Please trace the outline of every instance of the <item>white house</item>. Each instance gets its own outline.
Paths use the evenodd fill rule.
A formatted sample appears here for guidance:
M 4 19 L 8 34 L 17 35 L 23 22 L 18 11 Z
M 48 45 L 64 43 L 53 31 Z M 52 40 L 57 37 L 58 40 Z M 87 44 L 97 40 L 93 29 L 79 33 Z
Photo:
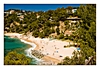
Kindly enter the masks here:
M 77 10 L 78 9 L 72 9 L 72 13 L 75 13 Z
M 5 14 L 9 14 L 11 12 L 4 12 Z

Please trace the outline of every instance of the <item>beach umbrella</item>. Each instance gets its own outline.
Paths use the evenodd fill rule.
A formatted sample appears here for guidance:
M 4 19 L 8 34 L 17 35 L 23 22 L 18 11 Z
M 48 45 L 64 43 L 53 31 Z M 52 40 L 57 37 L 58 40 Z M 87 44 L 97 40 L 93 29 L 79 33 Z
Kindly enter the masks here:
M 78 50 L 80 50 L 79 46 L 77 49 Z

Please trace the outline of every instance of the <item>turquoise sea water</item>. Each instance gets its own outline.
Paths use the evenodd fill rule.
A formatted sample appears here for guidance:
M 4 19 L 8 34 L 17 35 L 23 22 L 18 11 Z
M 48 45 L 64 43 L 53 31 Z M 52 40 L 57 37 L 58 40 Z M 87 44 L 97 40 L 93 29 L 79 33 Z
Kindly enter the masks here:
M 11 38 L 7 36 L 4 36 L 4 55 L 5 55 L 9 52 L 15 50 L 20 53 L 24 53 L 24 50 L 28 48 L 27 44 L 24 43 L 19 40 L 20 39 L 15 38 Z
M 4 36 L 4 56 L 8 55 L 6 54 L 12 51 L 16 51 L 16 52 L 25 54 L 26 56 L 25 50 L 29 48 L 29 45 L 22 42 L 18 39 L 16 38 L 11 38 L 8 36 Z M 31 64 L 36 64 L 36 61 L 33 57 L 32 60 Z

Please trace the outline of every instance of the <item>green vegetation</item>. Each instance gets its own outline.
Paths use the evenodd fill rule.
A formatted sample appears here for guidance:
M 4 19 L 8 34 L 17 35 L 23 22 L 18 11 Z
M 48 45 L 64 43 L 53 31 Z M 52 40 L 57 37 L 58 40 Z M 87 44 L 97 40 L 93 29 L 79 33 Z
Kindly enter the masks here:
M 24 14 L 21 10 L 17 11 L 19 10 L 15 10 L 15 13 L 11 14 L 5 14 L 4 21 L 4 31 L 11 32 L 23 33 L 26 34 L 28 32 L 32 32 L 32 35 L 36 37 L 45 37 L 43 36 L 47 37 L 51 34 L 53 33 L 57 33 L 58 35 L 60 34 L 59 31 L 59 21 L 65 21 L 65 20 L 68 15 L 66 12 L 66 8 L 62 8 L 64 7 L 60 8 L 59 8 L 55 10 L 49 10 L 45 12 L 41 11 L 35 12 L 28 11 L 24 12 Z M 19 17 L 24 16 L 24 19 L 23 17 L 21 21 L 20 19 L 22 18 Z M 55 26 L 57 26 L 57 29 L 55 29 Z M 19 15 L 18 13 L 22 13 L 22 14 Z M 19 25 L 17 24 L 16 23 L 16 22 L 20 24 Z M 9 11 L 11 10 L 6 10 Z
M 16 13 L 10 14 L 9 15 L 5 14 L 4 19 L 4 31 L 11 32 L 15 32 L 27 34 L 27 32 L 33 33 L 31 34 L 35 37 L 39 37 L 42 38 L 49 37 L 52 33 L 56 33 L 57 35 L 56 34 L 57 39 L 70 40 L 75 42 L 76 43 L 80 43 L 80 47 L 81 51 L 80 52 L 76 52 L 72 55 L 75 55 L 71 58 L 65 57 L 65 59 L 60 63 L 58 64 L 61 65 L 83 65 L 85 64 L 85 60 L 88 59 L 89 59 L 89 57 L 93 56 L 93 60 L 90 61 L 94 63 L 91 63 L 91 65 L 95 65 L 96 63 L 96 57 L 95 59 L 96 53 L 96 5 L 94 4 L 88 4 L 86 5 L 82 5 L 79 7 L 78 7 L 76 12 L 72 14 L 72 11 L 70 11 L 74 8 L 73 7 L 69 7 L 65 8 L 64 7 L 60 8 L 58 8 L 55 10 L 49 10 L 45 12 L 41 11 L 35 12 L 34 13 L 30 11 L 26 11 L 21 15 L 24 15 L 24 17 L 21 21 L 20 19 L 17 15 Z M 82 19 L 81 20 L 78 24 L 78 22 L 74 25 L 70 25 L 68 20 L 65 18 L 71 17 L 75 17 L 73 16 L 77 16 Z M 71 30 L 76 32 L 72 32 L 71 36 L 65 35 L 64 34 L 66 30 Z M 64 25 L 62 25 L 61 26 L 60 21 L 64 22 Z M 22 11 L 14 10 L 17 12 L 22 13 Z M 81 54 L 80 55 L 78 58 L 77 54 Z M 69 10 L 67 14 L 67 12 L 66 9 Z M 66 27 L 64 28 L 62 30 L 62 27 Z M 9 9 L 8 11 L 10 11 Z
M 60 65 L 84 65 L 85 61 L 85 56 L 84 56 L 80 54 L 84 54 L 80 52 L 73 52 L 74 56 L 72 58 L 66 57 L 63 59 L 63 62 L 57 64 Z M 78 56 L 79 55 L 81 56 Z
M 4 64 L 7 65 L 29 65 L 31 61 L 31 59 L 22 54 L 20 54 L 14 51 L 11 52 L 10 52 L 5 56 L 4 60 Z
M 93 55 L 93 58 L 90 63 L 92 64 L 90 65 L 95 65 L 96 63 L 96 5 L 87 5 L 85 6 L 81 5 L 75 14 L 76 14 L 80 17 L 82 18 L 83 22 L 81 22 L 80 27 L 75 33 L 74 31 L 74 34 L 70 36 L 75 42 L 80 43 L 81 52 L 80 53 L 81 57 L 78 58 L 75 53 L 74 55 L 71 59 L 67 57 L 63 60 L 64 61 L 60 63 L 57 65 L 61 64 L 59 65 L 81 65 L 79 64 L 84 65 L 85 64 L 85 60 L 88 59 L 89 61 L 89 57 L 92 57 Z
M 61 63 L 58 63 L 58 65 L 90 65 L 88 64 L 93 65 L 97 64 L 96 63 L 96 56 L 88 57 L 91 58 L 87 60 L 90 60 L 89 63 L 85 63 L 86 58 L 85 57 L 85 53 L 81 51 L 82 52 L 77 51 L 79 52 L 73 52 L 73 55 L 75 55 L 70 58 L 69 57 L 65 57 Z M 91 61 L 91 59 L 92 59 L 92 60 Z

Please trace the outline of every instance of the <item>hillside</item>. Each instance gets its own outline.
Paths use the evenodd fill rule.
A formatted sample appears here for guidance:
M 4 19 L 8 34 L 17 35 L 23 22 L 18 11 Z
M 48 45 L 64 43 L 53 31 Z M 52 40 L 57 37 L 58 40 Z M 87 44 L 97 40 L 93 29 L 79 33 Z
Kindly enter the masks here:
M 71 65 L 82 64 L 82 65 L 86 63 L 85 62 L 86 59 L 90 61 L 89 58 L 93 56 L 95 58 L 91 59 L 94 60 L 90 62 L 93 62 L 89 64 L 93 65 L 96 64 L 96 57 L 95 59 L 96 53 L 96 5 L 92 4 L 93 5 L 89 4 L 85 5 L 81 5 L 75 12 L 72 11 L 74 7 L 58 8 L 55 10 L 49 10 L 45 12 L 43 11 L 34 12 L 32 11 L 27 11 L 11 9 L 4 12 L 4 32 L 7 33 L 11 32 L 12 33 L 19 33 L 24 34 L 28 36 L 31 35 L 35 37 L 45 38 L 49 38 L 65 40 L 70 40 L 78 44 L 73 46 L 80 47 L 81 51 L 82 52 L 76 53 L 74 53 L 75 57 L 74 55 L 72 59 L 70 59 L 66 57 L 63 61 L 64 62 L 58 63 L 61 65 L 67 65 L 67 64 Z M 79 56 L 78 58 L 77 54 L 81 54 L 80 58 Z M 70 61 L 68 64 L 67 61 Z

